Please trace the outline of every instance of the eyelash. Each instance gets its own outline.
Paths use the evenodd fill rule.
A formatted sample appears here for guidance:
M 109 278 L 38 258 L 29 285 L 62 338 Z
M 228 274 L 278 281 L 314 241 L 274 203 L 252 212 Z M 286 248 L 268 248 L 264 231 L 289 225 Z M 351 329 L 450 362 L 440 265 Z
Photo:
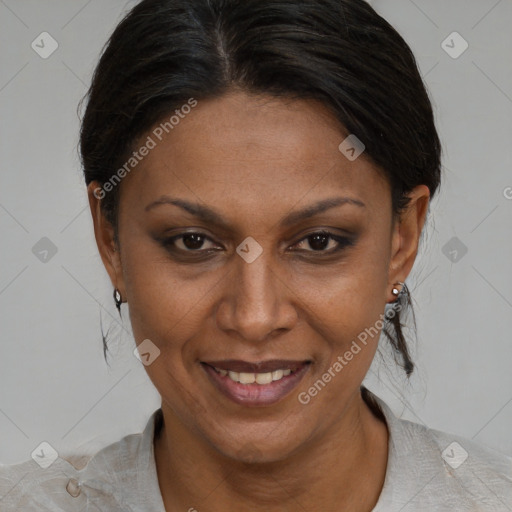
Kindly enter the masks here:
M 354 245 L 354 240 L 343 236 L 337 235 L 326 230 L 321 230 L 319 231 L 310 233 L 291 246 L 292 247 L 296 246 L 315 236 L 319 235 L 324 236 L 331 240 L 333 240 L 338 244 L 334 249 L 326 250 L 293 250 L 299 252 L 311 253 L 321 255 L 331 255 L 340 251 L 347 247 Z M 214 242 L 210 237 L 200 232 L 186 232 L 166 239 L 162 242 L 165 248 L 174 252 L 179 252 L 183 254 L 191 253 L 192 254 L 210 254 L 217 251 L 217 249 L 203 249 L 191 250 L 179 249 L 175 247 L 176 240 L 182 239 L 187 236 L 194 235 L 201 237 L 204 241 L 208 240 L 209 241 Z

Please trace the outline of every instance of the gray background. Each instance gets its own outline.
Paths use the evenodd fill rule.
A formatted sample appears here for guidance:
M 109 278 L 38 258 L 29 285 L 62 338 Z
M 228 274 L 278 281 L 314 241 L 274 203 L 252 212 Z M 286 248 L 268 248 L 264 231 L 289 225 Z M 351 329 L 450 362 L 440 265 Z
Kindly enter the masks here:
M 150 413 L 159 406 L 159 397 L 134 354 L 126 308 L 120 324 L 112 300 L 110 283 L 97 252 L 76 149 L 78 138 L 77 104 L 85 92 L 102 46 L 122 15 L 135 1 L 0 0 L 1 73 L 0 78 L 1 160 L 0 219 L 2 242 L 0 269 L 0 461 L 7 464 L 26 460 L 42 440 L 51 443 L 62 456 L 70 452 L 91 453 L 125 435 L 142 429 Z M 476 440 L 512 455 L 512 268 L 512 63 L 512 1 L 487 0 L 376 0 L 371 3 L 404 37 L 412 47 L 429 88 L 444 149 L 444 174 L 440 196 L 434 200 L 417 262 L 407 282 L 415 301 L 418 329 L 415 356 L 417 371 L 409 383 L 377 359 L 368 376 L 368 385 L 402 417 Z M 51 56 L 44 60 L 31 47 L 31 43 L 46 30 L 60 45 Z M 469 48 L 456 59 L 448 55 L 440 44 L 455 30 L 469 43 Z M 104 363 L 101 345 L 100 319 L 111 334 L 111 368 Z M 56 246 L 43 262 L 41 249 Z M 447 39 L 455 52 L 461 48 L 460 41 Z

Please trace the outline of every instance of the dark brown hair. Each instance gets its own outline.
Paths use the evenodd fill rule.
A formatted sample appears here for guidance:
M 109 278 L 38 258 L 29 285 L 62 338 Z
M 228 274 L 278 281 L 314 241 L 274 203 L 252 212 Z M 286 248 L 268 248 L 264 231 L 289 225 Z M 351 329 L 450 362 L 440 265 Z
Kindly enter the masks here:
M 138 138 L 191 98 L 198 100 L 219 97 L 233 88 L 276 96 L 319 100 L 333 112 L 345 132 L 354 134 L 366 145 L 365 154 L 387 178 L 391 186 L 393 215 L 398 216 L 408 204 L 407 193 L 420 184 L 427 184 L 432 198 L 440 185 L 441 149 L 429 97 L 410 48 L 393 27 L 362 0 L 143 0 L 132 9 L 117 26 L 104 48 L 86 97 L 87 103 L 81 127 L 80 148 L 86 184 L 96 179 L 100 184 L 106 183 L 129 157 Z M 386 322 L 384 330 L 408 376 L 413 368 L 398 312 Z M 115 229 L 117 242 L 118 203 L 121 186 L 116 186 L 101 199 L 102 210 Z M 403 307 L 411 307 L 409 292 L 405 287 L 398 300 Z

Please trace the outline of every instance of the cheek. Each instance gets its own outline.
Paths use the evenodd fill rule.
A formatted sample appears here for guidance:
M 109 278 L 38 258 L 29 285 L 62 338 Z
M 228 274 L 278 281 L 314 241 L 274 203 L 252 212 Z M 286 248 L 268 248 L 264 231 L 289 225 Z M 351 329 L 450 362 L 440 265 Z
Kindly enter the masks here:
M 307 321 L 314 330 L 319 333 L 323 342 L 318 351 L 320 363 L 317 378 L 322 378 L 330 369 L 330 375 L 325 375 L 325 379 L 344 383 L 348 381 L 359 383 L 366 374 L 375 354 L 383 324 L 382 317 L 385 311 L 389 254 L 386 239 L 368 235 L 354 250 L 344 264 L 340 266 L 338 272 L 332 272 L 331 277 L 322 281 L 320 288 L 314 278 L 302 283 L 304 289 L 315 287 L 316 292 L 311 297 L 309 310 L 314 312 Z M 326 351 L 325 342 L 330 346 Z
M 183 280 L 183 274 L 177 266 L 151 243 L 142 243 L 138 241 L 133 243 L 125 243 L 126 252 L 123 256 L 123 273 L 132 326 L 135 338 L 138 344 L 147 337 L 157 345 L 160 350 L 175 350 L 179 348 L 180 340 L 187 338 L 208 287 L 201 285 L 191 280 Z M 176 343 L 171 342 L 176 339 Z
M 384 309 L 386 300 L 389 253 L 386 239 L 377 237 L 373 234 L 367 234 L 340 265 L 334 266 L 328 270 L 328 274 L 320 276 L 316 273 L 296 272 L 296 290 L 315 290 L 309 293 L 308 300 L 313 311 L 321 324 L 331 327 L 331 335 L 326 334 L 326 338 L 340 338 L 344 340 L 357 336 L 359 332 L 375 322 Z
M 311 302 L 311 310 L 319 313 L 310 317 L 308 321 L 315 334 L 321 336 L 321 342 L 318 346 L 318 364 L 307 386 L 302 389 L 298 399 L 308 414 L 323 416 L 325 420 L 335 418 L 339 413 L 339 408 L 348 401 L 360 385 L 366 375 L 374 357 L 383 325 L 382 317 L 385 307 L 384 291 L 387 286 L 387 278 L 386 255 L 379 248 L 379 244 L 375 243 L 370 247 L 363 247 L 341 271 L 330 279 Z
M 183 280 L 182 275 L 168 259 L 159 255 L 155 257 L 155 249 L 145 250 L 143 244 L 133 244 L 128 256 L 123 259 L 123 272 L 133 334 L 137 345 L 148 339 L 159 349 L 158 357 L 144 368 L 149 378 L 162 397 L 177 407 L 184 402 L 188 404 L 186 410 L 194 414 L 204 414 L 196 397 L 191 395 L 190 376 L 194 359 L 191 352 L 192 344 L 188 342 L 194 335 L 204 318 L 205 290 L 211 289 L 196 282 Z

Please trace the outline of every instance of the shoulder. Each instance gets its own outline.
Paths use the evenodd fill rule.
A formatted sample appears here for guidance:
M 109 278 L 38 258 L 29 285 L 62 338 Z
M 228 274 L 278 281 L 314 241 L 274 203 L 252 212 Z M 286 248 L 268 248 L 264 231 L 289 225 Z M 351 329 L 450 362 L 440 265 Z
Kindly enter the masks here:
M 34 459 L 11 465 L 0 465 L 0 508 L 1 512 L 53 510 L 51 512 L 70 512 L 82 510 L 91 499 L 110 512 L 126 512 L 132 510 L 130 501 L 140 490 L 148 476 L 153 476 L 150 470 L 153 461 L 152 442 L 154 419 L 158 418 L 157 411 L 149 420 L 143 433 L 130 434 L 98 451 L 93 455 L 78 454 L 60 455 L 55 453 L 40 464 Z
M 512 457 L 482 444 L 455 434 L 430 428 L 417 423 L 401 419 L 396 419 L 402 426 L 400 440 L 409 449 L 423 455 L 427 452 L 435 455 L 436 462 L 446 468 L 451 477 L 460 479 L 466 477 L 475 478 L 484 476 L 489 483 L 494 480 L 506 482 L 512 486 Z M 432 459 L 428 456 L 427 460 Z
M 32 459 L 16 464 L 8 465 L 0 464 L 0 508 L 1 512 L 25 511 L 29 512 L 43 510 L 54 510 L 58 512 L 66 510 L 73 511 L 75 503 L 71 494 L 65 492 L 66 488 L 73 493 L 72 489 L 73 483 L 78 481 L 78 470 L 66 460 L 60 457 L 41 457 L 41 465 Z M 42 504 L 51 508 L 42 508 Z
M 426 493 L 430 492 L 433 500 L 451 501 L 454 508 L 458 507 L 462 510 L 501 511 L 509 510 L 512 503 L 512 457 L 469 439 L 404 420 L 398 420 L 403 423 L 404 431 L 409 437 L 409 446 L 416 452 L 413 457 L 419 463 L 423 463 L 426 470 L 430 470 L 432 477 L 432 484 L 425 489 Z
M 405 420 L 399 420 L 404 425 L 404 431 L 408 432 L 411 437 L 417 437 L 430 445 L 434 445 L 441 454 L 441 457 L 446 464 L 454 470 L 465 465 L 472 466 L 475 470 L 479 468 L 488 470 L 496 474 L 512 479 L 512 456 L 501 452 L 470 439 L 454 434 L 426 427 L 416 423 Z
M 384 414 L 390 435 L 388 465 L 382 500 L 402 504 L 403 512 L 430 510 L 483 511 L 503 511 L 511 509 L 512 499 L 512 457 L 469 439 L 442 431 L 396 417 L 391 410 L 381 399 L 377 400 Z M 375 508 L 376 512 L 384 509 Z

